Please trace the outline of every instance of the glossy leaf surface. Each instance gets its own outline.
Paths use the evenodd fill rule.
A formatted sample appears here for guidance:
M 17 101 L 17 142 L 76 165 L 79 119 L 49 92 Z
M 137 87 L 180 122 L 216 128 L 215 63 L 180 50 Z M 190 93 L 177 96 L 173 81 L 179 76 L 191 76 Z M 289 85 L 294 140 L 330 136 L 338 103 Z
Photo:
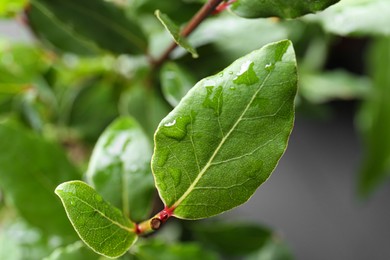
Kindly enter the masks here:
M 227 256 L 236 255 L 243 255 L 251 253 L 258 250 L 263 247 L 270 238 L 272 234 L 270 230 L 257 225 L 251 224 L 227 223 L 217 223 L 199 224 L 194 225 L 192 229 L 196 238 L 206 246 L 211 248 Z
M 359 183 L 359 193 L 364 196 L 371 194 L 380 184 L 390 176 L 390 117 L 390 72 L 390 38 L 388 37 L 376 41 L 373 47 L 372 53 L 371 70 L 373 77 L 374 90 L 372 96 L 363 103 L 361 114 L 361 125 L 365 143 L 366 151 L 360 176 Z
M 311 15 L 304 19 L 306 19 L 320 22 L 326 31 L 342 36 L 349 35 L 365 36 L 368 35 L 390 35 L 390 27 L 388 26 L 390 23 L 390 1 L 386 0 L 343 0 L 323 12 L 316 15 Z
M 55 193 L 60 197 L 62 201 L 69 219 L 82 240 L 97 253 L 110 257 L 118 257 L 124 254 L 136 240 L 137 236 L 134 232 L 134 224 L 116 208 L 107 202 L 91 187 L 85 183 L 80 181 L 72 181 L 63 183 L 56 188 Z
M 232 4 L 232 10 L 240 16 L 248 18 L 252 18 L 269 17 L 275 16 L 283 18 L 295 18 L 309 13 L 313 13 L 324 9 L 333 4 L 337 3 L 340 0 L 273 0 L 238 0 Z
M 81 54 L 92 54 L 104 49 L 116 53 L 123 53 L 136 54 L 145 52 L 147 44 L 146 38 L 137 24 L 128 18 L 121 10 L 110 3 L 100 0 L 86 0 L 82 1 L 72 0 L 65 1 L 57 0 L 33 0 L 31 3 L 31 8 L 28 14 L 29 24 L 38 36 L 61 50 Z
M 159 193 L 165 205 L 173 209 L 175 217 L 191 219 L 197 219 L 216 215 L 246 202 L 260 185 L 269 177 L 286 148 L 293 124 L 294 116 L 294 100 L 297 86 L 296 63 L 291 41 L 282 41 L 277 43 L 270 44 L 236 61 L 219 74 L 203 79 L 193 87 L 180 103 L 160 124 L 155 135 L 155 152 L 152 159 L 152 167 Z
M 88 167 L 87 176 L 89 183 L 93 185 L 96 190 L 105 199 L 115 206 L 122 209 L 125 215 L 130 217 L 133 221 L 140 221 L 146 219 L 151 210 L 152 196 L 154 192 L 154 183 L 152 174 L 150 168 L 150 162 L 152 154 L 151 146 L 147 137 L 139 125 L 133 118 L 127 117 L 123 117 L 114 121 L 103 133 L 100 137 L 95 147 Z
M 56 186 L 61 183 L 73 179 L 77 179 L 81 177 L 73 165 L 70 164 L 63 150 L 56 145 L 48 142 L 41 137 L 22 127 L 14 123 L 7 122 L 5 123 L 0 123 L 0 136 L 2 151 L 0 155 L 0 187 L 6 197 L 14 206 L 22 217 L 30 224 L 43 230 L 46 234 L 61 235 L 65 238 L 71 239 L 76 238 L 75 234 L 66 218 L 63 214 L 57 214 L 62 211 L 61 204 L 56 197 L 53 192 Z
M 193 59 L 194 58 L 198 58 L 198 54 L 194 47 L 192 47 L 185 37 L 181 35 L 180 29 L 167 15 L 162 13 L 158 10 L 154 13 L 160 21 L 168 31 L 171 35 L 176 43 L 192 54 Z
M 160 73 L 160 79 L 162 91 L 164 96 L 169 103 L 174 107 L 176 106 L 189 90 L 195 83 L 195 81 L 192 76 L 189 72 L 185 70 L 175 63 L 171 62 L 164 64 Z

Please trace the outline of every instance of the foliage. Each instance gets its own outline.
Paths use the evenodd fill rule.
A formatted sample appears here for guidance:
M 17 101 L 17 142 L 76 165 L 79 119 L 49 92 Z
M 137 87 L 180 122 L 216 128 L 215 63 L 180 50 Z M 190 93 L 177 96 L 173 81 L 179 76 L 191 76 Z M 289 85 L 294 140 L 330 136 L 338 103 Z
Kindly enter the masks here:
M 334 100 L 358 100 L 362 103 L 357 122 L 366 148 L 357 190 L 364 196 L 371 195 L 389 174 L 390 141 L 389 137 L 390 53 L 389 26 L 390 2 L 386 0 L 254 1 L 191 0 L 139 1 L 67 0 L 0 1 L 0 16 L 21 21 L 37 40 L 31 43 L 17 43 L 0 38 L 0 136 L 2 151 L 0 155 L 0 259 L 103 259 L 107 257 L 125 259 L 225 259 L 232 256 L 244 259 L 293 259 L 290 251 L 274 230 L 256 224 L 223 222 L 219 220 L 182 222 L 179 226 L 170 225 L 172 217 L 195 220 L 217 215 L 245 203 L 270 176 L 287 147 L 294 120 L 295 108 L 315 107 Z M 368 68 L 359 75 L 342 69 L 329 70 L 325 65 L 329 49 L 341 36 L 354 38 L 365 37 L 370 43 Z M 165 231 L 158 229 L 168 221 Z M 154 237 L 144 236 L 158 230 Z M 155 199 L 157 192 L 162 202 Z

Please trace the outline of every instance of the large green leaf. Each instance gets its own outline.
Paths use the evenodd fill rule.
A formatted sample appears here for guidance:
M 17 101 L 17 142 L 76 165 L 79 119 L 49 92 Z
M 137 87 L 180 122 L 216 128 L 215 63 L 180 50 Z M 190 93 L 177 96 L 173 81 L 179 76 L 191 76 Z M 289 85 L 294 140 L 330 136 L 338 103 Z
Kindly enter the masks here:
M 371 64 L 370 69 L 372 73 L 374 82 L 374 88 L 373 95 L 363 103 L 361 114 L 361 125 L 365 143 L 365 155 L 359 181 L 359 190 L 360 194 L 366 196 L 370 194 L 385 180 L 390 176 L 390 101 L 390 38 L 388 37 L 376 41 L 373 47 Z
M 361 36 L 370 35 L 390 35 L 390 1 L 386 0 L 344 0 L 317 15 L 311 15 L 304 18 L 310 21 L 318 21 L 322 24 L 326 31 L 336 34 L 345 36 L 346 35 L 357 35 Z
M 56 47 L 62 50 L 83 54 L 90 54 L 103 49 L 108 50 L 114 53 L 127 53 L 131 54 L 144 53 L 147 46 L 146 38 L 136 22 L 131 20 L 117 7 L 102 0 L 82 0 L 84 1 L 70 0 L 65 1 L 59 0 L 31 0 L 31 10 L 28 12 L 29 24 L 39 37 L 49 42 Z
M 155 152 L 152 159 L 152 167 L 159 193 L 165 205 L 173 210 L 176 217 L 191 219 L 203 218 L 218 214 L 244 203 L 252 196 L 255 191 L 270 175 L 285 150 L 293 126 L 294 114 L 294 102 L 297 86 L 296 63 L 291 41 L 282 41 L 277 43 L 270 44 L 238 60 L 218 74 L 202 80 L 193 87 L 180 103 L 160 124 L 155 135 Z
M 122 117 L 113 122 L 104 132 L 99 139 L 94 149 L 87 172 L 87 176 L 88 180 L 103 197 L 115 206 L 122 209 L 122 211 L 134 221 L 143 221 L 150 213 L 153 199 L 154 187 L 153 177 L 150 168 L 150 162 L 152 154 L 152 150 L 148 138 L 139 125 L 132 117 Z
M 212 223 L 202 224 L 198 223 L 193 226 L 192 230 L 197 240 L 201 241 L 204 245 L 222 253 L 227 256 L 236 255 L 245 255 L 260 250 L 272 236 L 272 232 L 268 229 L 257 225 L 245 223 L 220 223 Z
M 63 183 L 56 188 L 55 193 L 60 197 L 62 201 L 69 219 L 82 240 L 97 253 L 110 257 L 118 257 L 124 254 L 136 240 L 135 227 L 133 223 L 116 208 L 104 200 L 94 189 L 83 182 L 79 181 L 72 181 Z
M 336 3 L 341 0 L 274 0 L 238 0 L 232 4 L 232 10 L 240 16 L 248 18 L 270 17 L 275 16 L 283 18 L 293 18 L 301 16 L 305 14 L 312 13 L 323 10 L 329 6 Z
M 0 154 L 0 187 L 8 201 L 16 207 L 21 216 L 31 224 L 41 229 L 47 234 L 60 235 L 64 238 L 74 239 L 75 235 L 70 226 L 66 218 L 63 214 L 58 214 L 61 210 L 61 204 L 56 197 L 53 192 L 56 186 L 61 183 L 68 180 L 80 178 L 79 174 L 69 162 L 63 150 L 57 146 L 44 140 L 44 139 L 21 127 L 10 123 L 0 123 L 0 137 L 2 150 Z

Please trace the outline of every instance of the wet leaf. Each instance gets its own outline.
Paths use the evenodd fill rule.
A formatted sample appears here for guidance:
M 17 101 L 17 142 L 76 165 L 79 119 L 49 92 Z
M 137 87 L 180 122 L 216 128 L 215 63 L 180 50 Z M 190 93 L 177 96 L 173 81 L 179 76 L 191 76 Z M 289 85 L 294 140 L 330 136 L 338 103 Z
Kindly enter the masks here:
M 125 215 L 130 217 L 133 221 L 140 221 L 146 219 L 150 212 L 153 200 L 154 188 L 154 183 L 152 174 L 150 168 L 150 162 L 152 154 L 151 146 L 147 137 L 137 122 L 132 117 L 122 117 L 114 121 L 103 133 L 100 137 L 94 149 L 89 165 L 87 173 L 87 179 L 104 198 L 115 206 L 122 209 Z
M 155 13 L 156 16 L 164 26 L 171 35 L 176 43 L 182 47 L 190 53 L 191 53 L 193 58 L 197 58 L 198 54 L 194 47 L 192 47 L 185 37 L 181 35 L 180 29 L 167 15 L 162 13 L 158 10 Z
M 197 219 L 216 215 L 246 202 L 260 185 L 269 177 L 285 150 L 293 126 L 294 114 L 294 100 L 297 86 L 296 63 L 291 41 L 282 41 L 277 43 L 270 44 L 236 61 L 220 73 L 202 80 L 193 87 L 180 103 L 160 124 L 155 135 L 155 152 L 152 159 L 152 167 L 159 193 L 165 205 L 173 209 L 176 217 L 190 219 Z
M 275 16 L 283 18 L 295 18 L 306 14 L 320 11 L 328 7 L 333 4 L 337 3 L 339 0 L 283 0 L 237 0 L 232 4 L 232 8 L 233 12 L 240 16 L 248 18 L 252 18 L 269 17 Z
M 63 183 L 56 188 L 55 192 L 61 199 L 65 208 L 68 217 L 81 239 L 91 248 L 98 253 L 108 257 L 118 257 L 124 254 L 136 240 L 137 236 L 134 231 L 134 224 L 116 208 L 104 200 L 94 189 L 83 182 L 79 181 L 72 181 Z

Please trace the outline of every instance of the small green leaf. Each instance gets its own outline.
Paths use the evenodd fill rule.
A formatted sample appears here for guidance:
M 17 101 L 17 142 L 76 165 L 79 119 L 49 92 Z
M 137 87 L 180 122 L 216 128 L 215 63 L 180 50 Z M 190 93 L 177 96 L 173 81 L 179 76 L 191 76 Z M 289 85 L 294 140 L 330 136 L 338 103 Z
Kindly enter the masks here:
M 182 68 L 177 65 L 177 63 L 169 62 L 164 64 L 161 70 L 160 74 L 160 78 L 162 90 L 164 96 L 169 103 L 174 107 L 178 104 L 192 86 L 196 83 L 191 74 Z
M 200 260 L 198 259 L 207 260 L 217 260 L 218 258 L 215 254 L 201 247 L 195 243 L 178 243 L 171 245 L 158 240 L 150 240 L 141 242 L 134 250 L 134 253 L 138 260 L 154 260 L 158 259 L 177 260 L 184 260 L 182 259 L 191 260 Z
M 180 29 L 179 28 L 167 15 L 162 13 L 158 10 L 156 10 L 155 13 L 156 16 L 164 26 L 171 35 L 176 43 L 191 53 L 193 58 L 197 58 L 198 54 L 194 47 L 192 47 L 185 37 L 181 35 Z
M 96 252 L 108 257 L 118 257 L 124 254 L 136 240 L 137 236 L 134 231 L 134 224 L 122 214 L 120 210 L 114 207 L 103 199 L 94 189 L 83 182 L 79 181 L 72 181 L 63 183 L 56 188 L 55 193 L 60 197 L 70 221 L 82 240 Z
M 369 95 L 372 85 L 371 81 L 366 77 L 359 76 L 340 70 L 333 71 L 316 73 L 300 72 L 300 85 L 299 90 L 301 95 L 313 103 L 322 103 L 336 99 L 342 99 L 346 100 L 353 99 L 361 99 L 366 97 Z
M 341 0 L 275 0 L 238 0 L 232 4 L 232 8 L 233 12 L 240 16 L 247 18 L 259 18 L 270 17 L 275 16 L 283 18 L 295 18 L 309 13 L 313 13 L 324 9 L 335 3 L 339 2 Z
M 74 243 L 64 247 L 58 248 L 52 252 L 49 256 L 43 259 L 44 260 L 96 260 L 98 257 L 98 255 L 88 248 L 80 241 L 78 241 Z
M 377 40 L 373 46 L 372 53 L 372 57 L 370 69 L 373 76 L 373 93 L 363 104 L 360 116 L 360 124 L 365 143 L 365 154 L 359 180 L 359 194 L 365 196 L 370 195 L 379 185 L 389 178 L 390 174 L 390 122 L 389 118 L 390 112 L 390 57 L 390 37 L 386 37 Z
M 268 178 L 286 149 L 289 136 L 292 130 L 294 117 L 294 102 L 297 86 L 296 61 L 291 42 L 283 41 L 270 44 L 236 61 L 219 74 L 203 79 L 193 87 L 180 103 L 160 124 L 155 135 L 155 152 L 152 159 L 152 167 L 159 194 L 166 206 L 173 209 L 176 217 L 190 219 L 197 219 L 216 215 L 246 202 L 260 185 Z
M 154 189 L 154 183 L 153 176 L 150 169 L 150 162 L 152 154 L 151 146 L 147 137 L 137 122 L 132 117 L 122 117 L 114 121 L 103 133 L 99 139 L 93 151 L 87 173 L 87 177 L 89 181 L 94 187 L 104 198 L 115 206 L 122 209 L 125 215 L 130 217 L 133 221 L 143 221 L 150 213 L 153 200 Z
M 191 228 L 197 240 L 206 246 L 211 248 L 227 256 L 236 255 L 243 255 L 251 253 L 263 247 L 271 237 L 272 234 L 270 230 L 254 224 L 226 223 L 220 223 L 211 223 L 203 224 L 197 223 Z
M 390 1 L 386 0 L 343 0 L 321 13 L 314 15 L 310 15 L 304 18 L 305 19 L 311 21 L 317 21 L 321 23 L 326 31 L 339 35 L 345 36 L 348 35 L 363 36 L 370 35 L 390 35 Z
M 30 224 L 35 227 L 38 227 L 47 234 L 60 235 L 65 239 L 72 241 L 77 237 L 66 218 L 63 214 L 58 214 L 62 209 L 61 205 L 53 192 L 56 186 L 65 181 L 82 177 L 70 162 L 69 162 L 65 153 L 58 145 L 48 142 L 41 137 L 26 129 L 12 122 L 0 123 L 0 136 L 2 152 L 0 154 L 0 188 L 9 202 L 15 207 L 20 215 Z
M 147 41 L 145 36 L 136 22 L 129 19 L 122 10 L 112 4 L 102 0 L 82 0 L 84 1 L 70 0 L 65 1 L 59 0 L 31 0 L 31 8 L 28 13 L 29 24 L 37 35 L 42 39 L 50 43 L 61 50 L 73 52 L 80 54 L 92 54 L 98 52 L 103 49 L 119 54 L 123 53 L 134 54 L 144 53 L 147 46 Z

